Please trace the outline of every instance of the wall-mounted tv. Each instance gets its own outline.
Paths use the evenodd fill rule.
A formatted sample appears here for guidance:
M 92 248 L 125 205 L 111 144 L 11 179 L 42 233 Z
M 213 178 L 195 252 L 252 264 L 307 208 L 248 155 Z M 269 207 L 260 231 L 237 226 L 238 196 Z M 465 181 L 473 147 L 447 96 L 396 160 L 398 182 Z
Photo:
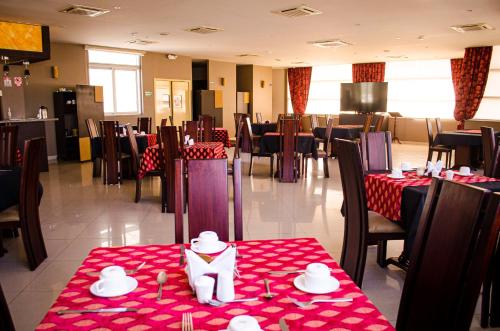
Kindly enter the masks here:
M 341 83 L 341 88 L 340 111 L 355 111 L 361 113 L 387 112 L 387 100 L 388 82 L 364 82 L 362 83 Z

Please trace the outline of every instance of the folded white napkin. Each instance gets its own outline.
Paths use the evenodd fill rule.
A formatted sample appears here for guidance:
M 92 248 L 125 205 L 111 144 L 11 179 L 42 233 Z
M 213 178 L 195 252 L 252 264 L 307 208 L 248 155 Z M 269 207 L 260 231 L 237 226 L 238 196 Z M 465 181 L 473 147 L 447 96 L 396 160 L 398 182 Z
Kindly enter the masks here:
M 427 175 L 435 171 L 440 174 L 443 167 L 443 162 L 440 160 L 438 160 L 435 164 L 430 161 L 427 162 L 427 166 L 424 175 Z
M 190 136 L 189 135 L 185 135 L 184 140 L 184 145 L 187 145 L 189 142 Z
M 191 138 L 191 140 L 190 138 L 188 143 L 189 145 L 190 146 L 194 145 L 194 139 Z
M 227 270 L 232 271 L 235 269 L 236 255 L 236 248 L 230 247 L 218 256 L 209 264 L 194 252 L 190 250 L 185 250 L 186 256 L 187 266 L 185 270 L 189 280 L 189 284 L 194 292 L 195 288 L 194 283 L 197 278 L 203 275 L 210 274 L 217 274 L 221 271 Z

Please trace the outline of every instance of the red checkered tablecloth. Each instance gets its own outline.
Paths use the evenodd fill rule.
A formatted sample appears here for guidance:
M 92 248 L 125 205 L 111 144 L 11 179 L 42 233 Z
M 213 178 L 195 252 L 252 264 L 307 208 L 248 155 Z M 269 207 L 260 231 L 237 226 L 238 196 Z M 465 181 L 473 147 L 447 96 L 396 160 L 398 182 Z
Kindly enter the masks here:
M 158 170 L 161 168 L 162 157 L 159 152 L 159 147 L 157 143 L 156 145 L 150 146 L 145 150 L 142 156 L 140 166 L 138 170 L 138 177 L 141 179 L 146 176 L 148 172 Z
M 225 145 L 223 146 L 227 148 L 231 147 L 230 139 L 228 133 L 227 129 L 223 128 L 215 128 L 214 131 L 214 141 L 217 142 L 221 142 Z
M 157 144 L 157 134 L 147 134 L 148 144 L 148 146 L 152 146 Z
M 391 179 L 385 174 L 370 174 L 365 177 L 365 183 L 368 206 L 369 209 L 376 212 L 393 221 L 399 221 L 401 217 L 400 213 L 401 209 L 402 192 L 405 186 L 427 186 L 431 184 L 432 179 L 428 177 L 418 177 L 414 171 L 410 173 L 405 173 L 406 179 Z M 462 183 L 472 183 L 496 181 L 496 179 L 482 176 L 475 176 L 466 177 L 455 175 L 453 180 Z M 444 176 L 444 172 L 440 175 Z
M 92 250 L 55 302 L 36 330 L 78 330 L 82 331 L 97 330 L 180 330 L 183 312 L 192 312 L 194 329 L 198 331 L 225 329 L 233 316 L 245 314 L 255 316 L 263 330 L 280 330 L 278 322 L 283 316 L 291 330 L 395 330 L 386 319 L 314 238 L 255 241 L 238 242 L 238 252 L 243 256 L 237 260 L 241 278 L 235 280 L 236 298 L 259 297 L 258 301 L 228 304 L 217 307 L 199 304 L 193 294 L 184 271 L 179 265 L 179 245 L 160 245 L 100 248 Z M 86 274 L 92 271 L 98 271 L 109 265 L 118 265 L 128 268 L 136 267 L 145 261 L 146 265 L 132 276 L 140 282 L 138 288 L 126 295 L 108 299 L 95 297 L 89 293 L 89 286 L 98 279 Z M 325 295 L 310 295 L 296 289 L 292 283 L 297 274 L 281 275 L 268 275 L 267 270 L 302 269 L 311 262 L 323 262 L 333 269 L 333 274 L 340 282 L 340 287 L 336 292 Z M 68 309 L 89 309 L 107 307 L 137 307 L 139 312 L 57 315 L 56 311 Z M 319 298 L 352 297 L 353 302 L 316 304 L 300 309 L 288 300 L 287 295 L 303 301 Z M 164 287 L 162 300 L 156 300 L 158 286 L 156 280 L 157 274 L 164 269 L 169 280 Z M 263 278 L 268 278 L 275 297 L 269 301 L 263 298 Z

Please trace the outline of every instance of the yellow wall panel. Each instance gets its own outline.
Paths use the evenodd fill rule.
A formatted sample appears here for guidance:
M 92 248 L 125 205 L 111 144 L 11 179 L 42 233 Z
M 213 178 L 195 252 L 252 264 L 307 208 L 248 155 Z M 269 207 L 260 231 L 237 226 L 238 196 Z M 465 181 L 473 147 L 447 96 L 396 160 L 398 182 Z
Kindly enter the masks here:
M 214 103 L 215 103 L 214 107 L 217 108 L 223 108 L 223 91 L 221 90 L 215 90 L 215 99 Z
M 80 157 L 80 161 L 87 161 L 91 160 L 91 155 L 90 138 L 88 137 L 82 137 L 84 138 L 79 138 Z

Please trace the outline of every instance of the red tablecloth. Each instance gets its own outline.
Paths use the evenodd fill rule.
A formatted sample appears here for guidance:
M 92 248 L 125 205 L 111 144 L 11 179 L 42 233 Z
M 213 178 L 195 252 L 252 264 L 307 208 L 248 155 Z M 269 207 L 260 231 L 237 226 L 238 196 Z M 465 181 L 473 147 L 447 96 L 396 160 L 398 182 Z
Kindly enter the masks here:
M 232 146 L 231 145 L 227 129 L 223 128 L 215 128 L 214 133 L 214 138 L 215 142 L 221 142 L 225 145 L 223 146 L 228 148 Z
M 227 158 L 224 146 L 221 142 L 200 142 L 193 145 L 194 146 L 186 147 L 183 151 L 183 157 L 185 160 L 194 159 L 224 158 Z M 159 147 L 156 143 L 156 145 L 148 147 L 143 154 L 138 172 L 139 178 L 144 178 L 149 171 L 159 170 L 161 165 L 162 157 L 159 152 Z
M 148 146 L 152 146 L 157 144 L 157 134 L 147 134 L 148 144 Z
M 36 330 L 181 330 L 182 312 L 192 312 L 195 331 L 226 329 L 230 319 L 237 315 L 247 314 L 256 317 L 264 330 L 280 330 L 278 323 L 280 317 L 284 317 L 291 330 L 395 330 L 386 319 L 344 272 L 314 238 L 302 239 L 251 241 L 238 243 L 238 250 L 242 257 L 237 260 L 241 278 L 235 280 L 235 290 L 237 298 L 259 296 L 261 300 L 253 302 L 227 304 L 219 307 L 200 305 L 192 294 L 184 270 L 179 267 L 179 245 L 162 245 L 99 248 L 93 249 L 57 299 Z M 109 299 L 95 297 L 89 293 L 89 286 L 98 278 L 87 276 L 87 271 L 100 271 L 103 267 L 115 264 L 128 268 L 136 267 L 146 260 L 146 265 L 133 276 L 140 282 L 138 288 L 128 295 Z M 334 293 L 326 295 L 308 295 L 294 288 L 293 280 L 297 275 L 269 275 L 266 271 L 275 270 L 304 268 L 310 262 L 323 262 L 333 269 L 333 275 L 340 281 L 341 287 Z M 65 309 L 82 309 L 112 307 L 137 307 L 139 312 L 115 313 L 56 315 L 57 311 Z M 316 304 L 304 309 L 300 308 L 289 302 L 287 295 L 303 301 L 319 298 L 352 297 L 354 302 Z M 161 269 L 168 273 L 168 280 L 163 292 L 163 300 L 156 301 L 157 289 L 156 276 Z M 263 278 L 270 278 L 271 290 L 276 296 L 272 300 L 268 301 L 262 297 L 264 291 Z
M 368 206 L 369 209 L 374 211 L 393 221 L 399 221 L 401 217 L 400 213 L 401 207 L 402 192 L 405 186 L 421 186 L 430 185 L 432 179 L 428 177 L 418 177 L 414 171 L 410 173 L 405 173 L 406 178 L 401 180 L 388 178 L 386 174 L 370 174 L 365 177 L 365 183 Z M 496 179 L 482 176 L 475 176 L 466 177 L 455 175 L 453 180 L 462 183 L 471 183 L 497 181 Z M 445 176 L 443 171 L 442 176 Z

